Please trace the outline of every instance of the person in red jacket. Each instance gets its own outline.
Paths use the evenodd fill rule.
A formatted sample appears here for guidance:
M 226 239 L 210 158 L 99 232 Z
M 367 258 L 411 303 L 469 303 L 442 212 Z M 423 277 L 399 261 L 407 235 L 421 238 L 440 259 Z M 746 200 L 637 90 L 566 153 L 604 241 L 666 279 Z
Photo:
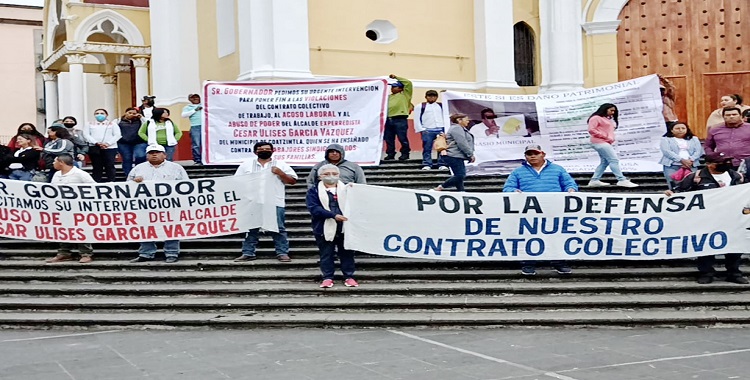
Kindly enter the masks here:
M 615 139 L 615 130 L 618 126 L 618 121 L 619 113 L 617 108 L 614 104 L 608 103 L 604 103 L 588 118 L 588 131 L 590 135 L 590 139 L 593 149 L 599 154 L 600 160 L 600 164 L 596 169 L 588 185 L 590 187 L 597 187 L 606 186 L 610 185 L 600 180 L 608 166 L 617 179 L 617 186 L 632 188 L 639 186 L 627 179 L 623 174 L 619 165 L 619 160 L 613 146 Z

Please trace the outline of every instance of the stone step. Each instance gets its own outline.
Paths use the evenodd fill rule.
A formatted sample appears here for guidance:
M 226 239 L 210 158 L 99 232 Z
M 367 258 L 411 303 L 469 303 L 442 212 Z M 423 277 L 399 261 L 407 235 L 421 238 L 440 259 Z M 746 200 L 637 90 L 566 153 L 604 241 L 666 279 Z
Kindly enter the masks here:
M 266 327 L 324 327 L 328 328 L 359 327 L 447 326 L 452 327 L 464 326 L 469 327 L 485 326 L 508 327 L 555 326 L 563 327 L 580 326 L 608 326 L 631 327 L 635 325 L 662 326 L 709 326 L 744 325 L 750 322 L 750 312 L 743 310 L 724 310 L 616 311 L 591 312 L 587 310 L 567 311 L 548 311 L 488 312 L 403 312 L 377 313 L 327 312 L 258 313 L 254 312 L 240 313 L 51 313 L 0 313 L 0 327 L 85 327 L 89 328 L 101 326 L 129 328 L 158 327 L 243 328 Z
M 235 268 L 216 271 L 207 271 L 198 269 L 186 270 L 170 270 L 165 266 L 161 271 L 120 268 L 114 270 L 108 269 L 88 269 L 84 266 L 74 270 L 56 271 L 22 270 L 0 271 L 0 282 L 51 282 L 55 283 L 74 282 L 127 283 L 191 283 L 208 282 L 239 283 L 261 281 L 270 281 L 277 282 L 318 280 L 321 274 L 317 268 L 271 269 L 266 268 L 256 269 L 251 264 L 239 263 Z M 583 281 L 592 282 L 606 280 L 617 281 L 672 280 L 692 280 L 695 276 L 695 270 L 687 268 L 597 269 L 583 268 L 570 275 L 560 275 L 551 271 L 540 272 L 533 280 L 524 278 L 517 270 L 488 270 L 412 269 L 408 270 L 374 269 L 357 272 L 357 279 L 370 282 L 410 282 L 423 280 L 432 282 L 509 281 Z
M 238 283 L 175 283 L 113 284 L 86 282 L 72 283 L 0 283 L 0 294 L 7 296 L 74 296 L 78 297 L 101 296 L 170 296 L 174 297 L 219 296 L 304 297 L 312 295 L 324 296 L 346 294 L 352 296 L 378 295 L 414 297 L 428 295 L 463 295 L 467 296 L 528 295 L 532 294 L 551 295 L 573 294 L 582 295 L 605 295 L 696 293 L 715 294 L 719 299 L 728 293 L 750 293 L 750 286 L 734 284 L 718 280 L 714 284 L 702 285 L 690 281 L 545 281 L 427 282 L 423 281 L 403 282 L 362 282 L 359 288 L 347 288 L 340 284 L 330 289 L 320 289 L 313 277 L 308 281 L 296 282 L 261 281 Z
M 485 311 L 575 310 L 610 311 L 617 309 L 690 309 L 694 310 L 721 309 L 746 310 L 750 305 L 750 298 L 745 294 L 728 294 L 720 298 L 713 294 L 675 293 L 667 295 L 640 294 L 630 295 L 594 295 L 578 296 L 545 295 L 481 296 L 470 297 L 458 296 L 445 296 L 403 297 L 383 295 L 379 296 L 347 296 L 342 294 L 328 297 L 194 297 L 187 298 L 167 297 L 45 297 L 0 297 L 0 310 L 7 312 L 29 311 L 34 313 L 57 311 L 70 312 L 97 311 L 108 312 L 119 311 L 127 313 L 146 311 L 171 311 L 180 312 L 217 311 L 238 313 L 243 311 L 264 312 L 272 311 L 281 312 L 289 311 L 318 312 L 342 309 L 348 312 L 429 311 L 440 310 L 468 312 Z

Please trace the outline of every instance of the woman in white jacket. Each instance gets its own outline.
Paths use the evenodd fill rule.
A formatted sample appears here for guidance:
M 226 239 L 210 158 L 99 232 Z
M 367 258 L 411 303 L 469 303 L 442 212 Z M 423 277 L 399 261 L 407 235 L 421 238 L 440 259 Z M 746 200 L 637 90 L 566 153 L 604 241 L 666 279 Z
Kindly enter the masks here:
M 118 150 L 117 142 L 121 137 L 121 132 L 118 123 L 108 119 L 108 112 L 103 109 L 97 109 L 94 113 L 95 120 L 86 124 L 83 129 L 83 137 L 89 144 L 89 149 L 88 153 L 93 169 L 92 176 L 96 182 L 114 182 L 115 178 L 115 160 Z

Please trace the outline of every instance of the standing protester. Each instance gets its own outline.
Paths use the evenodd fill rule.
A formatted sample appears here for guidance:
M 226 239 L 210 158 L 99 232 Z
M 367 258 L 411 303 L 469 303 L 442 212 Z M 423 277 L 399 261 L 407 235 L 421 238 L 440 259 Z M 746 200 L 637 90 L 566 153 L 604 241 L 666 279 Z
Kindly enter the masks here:
M 750 106 L 743 105 L 743 98 L 738 94 L 729 94 L 721 97 L 720 102 L 720 107 L 712 112 L 707 119 L 706 126 L 707 131 L 718 125 L 722 125 L 726 120 L 724 116 L 723 110 L 727 108 L 735 108 L 739 110 L 740 114 L 750 108 Z
M 115 161 L 118 150 L 117 142 L 121 137 L 120 129 L 118 124 L 108 119 L 108 112 L 103 109 L 97 109 L 94 113 L 95 121 L 85 124 L 83 131 L 83 136 L 89 144 L 88 154 L 93 168 L 92 177 L 98 182 L 115 182 Z
M 155 100 L 155 96 L 147 95 L 142 98 L 142 105 L 138 108 L 138 112 L 141 116 L 142 120 L 144 123 L 148 120 L 152 118 L 154 109 Z
M 13 151 L 17 150 L 20 147 L 17 143 L 17 138 L 19 135 L 26 134 L 33 136 L 36 141 L 35 146 L 44 146 L 45 139 L 44 135 L 39 132 L 33 124 L 29 123 L 22 123 L 18 128 L 16 135 L 12 137 L 7 146 Z
M 326 149 L 324 160 L 314 166 L 311 170 L 306 180 L 308 189 L 314 187 L 319 180 L 318 169 L 326 164 L 332 164 L 338 167 L 340 179 L 344 184 L 355 183 L 366 184 L 366 180 L 364 172 L 359 165 L 351 161 L 345 160 L 345 152 L 344 147 L 338 144 L 330 144 Z
M 422 102 L 420 107 L 417 108 L 417 114 L 414 115 L 414 130 L 421 135 L 423 148 L 422 153 L 423 157 L 422 164 L 422 170 L 430 170 L 433 166 L 432 152 L 434 142 L 438 135 L 445 132 L 444 127 L 442 103 L 437 102 L 438 94 L 436 90 L 428 90 L 425 94 L 426 102 Z M 437 164 L 440 170 L 447 170 L 443 156 L 438 154 Z
M 143 140 L 147 141 L 148 145 L 160 145 L 164 147 L 166 152 L 167 160 L 172 161 L 177 144 L 182 135 L 182 131 L 169 118 L 170 114 L 168 109 L 164 108 L 154 108 L 152 119 L 145 121 L 139 131 L 139 135 Z
M 521 167 L 515 169 L 508 177 L 503 188 L 503 192 L 574 192 L 578 190 L 576 182 L 564 168 L 546 159 L 546 155 L 540 145 L 528 145 L 525 150 L 525 160 Z M 532 276 L 536 274 L 536 261 L 521 261 L 523 275 Z M 571 269 L 565 261 L 552 261 L 551 265 L 560 274 L 571 274 Z
M 750 124 L 743 122 L 740 109 L 736 107 L 729 107 L 723 109 L 724 124 L 714 126 L 708 131 L 707 136 L 704 142 L 704 148 L 706 153 L 721 152 L 733 158 L 733 167 L 738 168 L 740 162 L 746 158 L 750 157 Z
M 413 86 L 411 80 L 391 74 L 389 77 L 397 80 L 391 86 L 391 93 L 388 99 L 388 116 L 385 124 L 384 135 L 384 139 L 386 146 L 386 156 L 383 160 L 391 160 L 395 159 L 395 140 L 397 136 L 401 146 L 399 160 L 405 160 L 409 159 L 410 149 L 408 138 L 408 117 L 412 106 L 411 102 L 413 91 Z
M 125 113 L 118 122 L 122 137 L 117 143 L 118 148 L 122 161 L 122 168 L 126 178 L 134 166 L 146 161 L 146 148 L 148 144 L 140 137 L 139 132 L 142 122 L 135 108 L 131 107 L 126 109 Z
M 732 169 L 732 157 L 720 152 L 713 152 L 705 154 L 706 167 L 689 175 L 679 182 L 673 191 L 668 190 L 664 193 L 669 197 L 676 192 L 686 192 L 700 190 L 724 188 L 741 184 L 743 180 L 742 175 Z M 747 280 L 739 269 L 742 255 L 741 253 L 724 254 L 725 260 L 725 267 L 727 271 L 726 281 L 739 284 L 749 284 Z M 710 255 L 696 258 L 699 275 L 697 280 L 698 284 L 708 284 L 713 282 L 715 271 L 713 267 L 716 256 Z
M 617 186 L 631 188 L 638 187 L 638 185 L 628 180 L 623 174 L 619 165 L 619 160 L 613 146 L 615 139 L 615 131 L 619 124 L 618 118 L 619 114 L 617 107 L 613 104 L 609 103 L 604 103 L 588 118 L 588 131 L 593 149 L 597 152 L 600 158 L 600 162 L 588 184 L 589 187 L 599 187 L 610 185 L 600 180 L 608 166 L 618 181 Z
M 49 139 L 44 146 L 35 147 L 36 150 L 41 152 L 42 159 L 45 165 L 48 181 L 50 181 L 57 170 L 54 164 L 56 157 L 64 154 L 73 157 L 75 149 L 74 145 L 70 140 L 71 136 L 67 129 L 61 123 L 53 123 L 48 130 L 48 135 Z
M 181 116 L 184 118 L 189 118 L 191 127 L 190 129 L 191 145 L 193 160 L 196 165 L 202 164 L 201 155 L 201 131 L 203 123 L 203 115 L 200 95 L 196 94 L 191 94 L 187 97 L 191 104 L 184 107 Z
M 312 228 L 316 243 L 319 249 L 320 259 L 320 266 L 322 277 L 321 288 L 330 288 L 334 285 L 333 281 L 335 270 L 335 256 L 338 256 L 341 264 L 341 270 L 344 277 L 344 285 L 348 287 L 357 287 L 359 283 L 353 278 L 355 269 L 354 252 L 344 248 L 343 223 L 348 220 L 343 215 L 347 186 L 339 180 L 339 167 L 332 164 L 325 164 L 319 168 L 319 184 L 307 190 L 306 205 L 312 217 Z
M 243 162 L 236 171 L 235 176 L 239 176 L 266 170 L 270 170 L 275 176 L 273 180 L 274 201 L 276 209 L 278 232 L 270 232 L 274 241 L 277 259 L 281 262 L 290 262 L 289 251 L 289 244 L 285 227 L 285 185 L 294 185 L 297 181 L 297 174 L 286 162 L 272 158 L 274 150 L 273 145 L 267 142 L 259 142 L 254 145 L 253 150 L 256 156 Z M 256 259 L 256 247 L 259 240 L 260 229 L 256 228 L 247 231 L 242 247 L 242 255 L 235 259 L 236 262 L 251 261 Z
M 658 75 L 660 83 L 660 90 L 663 106 L 662 114 L 665 121 L 667 133 L 669 133 L 673 125 L 677 123 L 678 119 L 675 110 L 675 86 L 666 78 L 661 75 Z
M 147 156 L 147 162 L 141 163 L 135 166 L 128 175 L 127 180 L 137 183 L 141 183 L 145 181 L 158 181 L 187 180 L 189 178 L 185 170 L 181 165 L 167 161 L 164 147 L 160 145 L 150 145 L 146 148 Z M 156 242 L 141 242 L 138 252 L 139 256 L 129 262 L 135 263 L 153 260 L 157 249 Z M 164 242 L 165 263 L 174 263 L 178 261 L 180 249 L 180 240 L 168 240 Z
M 61 120 L 63 124 L 67 129 L 71 136 L 70 140 L 74 143 L 75 160 L 75 164 L 78 168 L 82 167 L 89 149 L 89 143 L 83 137 L 82 129 L 78 127 L 76 118 L 72 116 L 67 116 Z
M 34 149 L 37 146 L 35 137 L 28 134 L 22 134 L 15 137 L 18 148 L 8 160 L 8 168 L 10 172 L 7 178 L 14 180 L 31 181 L 38 167 L 40 158 L 40 152 Z
M 446 136 L 446 140 L 449 148 L 443 152 L 445 162 L 452 172 L 452 176 L 450 177 L 442 184 L 432 190 L 441 191 L 448 187 L 456 187 L 457 191 L 464 191 L 464 182 L 466 175 L 465 159 L 471 163 L 475 161 L 474 150 L 474 136 L 468 131 L 469 117 L 464 114 L 458 113 L 450 116 L 451 125 Z
M 53 163 L 55 171 L 51 181 L 52 184 L 71 184 L 96 183 L 92 177 L 84 171 L 74 166 L 74 158 L 69 154 L 61 154 L 56 156 Z M 90 243 L 66 243 L 60 242 L 57 255 L 50 259 L 46 260 L 47 263 L 54 263 L 72 260 L 72 249 L 77 248 L 81 257 L 78 263 L 88 263 L 92 262 L 93 248 Z
M 672 125 L 666 136 L 662 137 L 660 148 L 662 153 L 662 157 L 659 163 L 663 166 L 664 175 L 669 189 L 673 189 L 675 181 L 672 176 L 682 169 L 688 170 L 692 172 L 696 170 L 699 158 L 703 155 L 704 151 L 698 138 L 692 134 L 689 127 L 686 123 L 678 121 Z

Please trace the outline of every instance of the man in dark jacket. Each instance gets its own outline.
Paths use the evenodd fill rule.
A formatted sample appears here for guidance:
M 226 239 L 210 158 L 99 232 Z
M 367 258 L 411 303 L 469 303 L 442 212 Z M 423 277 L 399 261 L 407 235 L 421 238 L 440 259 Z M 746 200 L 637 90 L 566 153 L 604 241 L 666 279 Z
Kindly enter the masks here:
M 706 167 L 699 170 L 689 175 L 679 182 L 675 188 L 674 192 L 687 192 L 691 191 L 722 188 L 742 184 L 744 180 L 743 176 L 731 168 L 733 158 L 720 152 L 713 152 L 705 155 Z M 739 268 L 742 254 L 738 253 L 725 254 L 725 267 L 727 271 L 726 281 L 741 284 L 748 284 L 748 280 L 743 275 Z M 696 261 L 699 272 L 698 283 L 703 284 L 713 283 L 715 271 L 713 267 L 716 256 L 710 255 L 698 257 Z M 668 190 L 664 193 L 670 197 L 673 192 Z
M 366 180 L 365 175 L 361 167 L 357 164 L 353 162 L 345 160 L 345 151 L 342 145 L 336 144 L 331 144 L 326 148 L 325 159 L 312 168 L 306 180 L 308 190 L 317 184 L 319 180 L 318 175 L 318 169 L 322 166 L 328 164 L 336 165 L 339 169 L 340 173 L 340 179 L 344 184 L 353 183 L 365 184 Z

